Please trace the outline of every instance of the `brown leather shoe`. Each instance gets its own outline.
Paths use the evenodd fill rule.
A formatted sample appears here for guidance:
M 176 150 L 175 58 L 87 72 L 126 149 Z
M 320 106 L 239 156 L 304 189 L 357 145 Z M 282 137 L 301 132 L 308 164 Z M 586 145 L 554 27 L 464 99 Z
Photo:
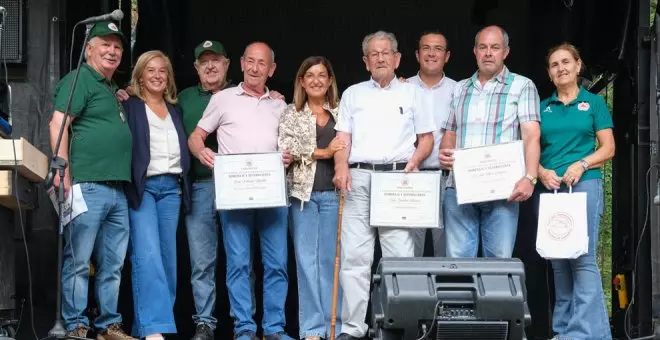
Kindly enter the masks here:
M 90 332 L 90 328 L 85 326 L 80 326 L 71 331 L 67 332 L 66 335 L 67 336 L 75 337 L 80 338 L 87 338 Z
M 126 334 L 121 327 L 122 324 L 116 323 L 110 325 L 107 329 L 97 335 L 97 340 L 137 340 L 137 339 Z

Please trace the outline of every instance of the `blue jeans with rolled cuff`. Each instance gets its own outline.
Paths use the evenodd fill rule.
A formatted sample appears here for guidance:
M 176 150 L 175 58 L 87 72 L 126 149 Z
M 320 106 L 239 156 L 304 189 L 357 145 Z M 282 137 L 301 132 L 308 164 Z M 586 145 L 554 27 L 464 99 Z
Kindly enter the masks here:
M 94 253 L 96 266 L 95 282 L 96 298 L 99 314 L 94 321 L 94 325 L 97 330 L 103 330 L 112 324 L 122 322 L 122 317 L 117 311 L 121 274 L 129 241 L 129 222 L 128 205 L 123 182 L 101 182 L 78 182 L 88 210 L 72 220 L 63 230 L 63 262 L 61 282 L 62 286 L 62 316 L 65 329 L 71 331 L 80 326 L 91 326 L 88 318 L 82 315 L 87 306 L 90 265 L 90 258 Z
M 290 212 L 292 219 L 291 230 L 294 246 L 297 269 L 299 304 L 299 335 L 301 339 L 310 336 L 317 336 L 323 338 L 329 338 L 331 317 L 337 232 L 339 199 L 334 191 L 313 191 L 309 201 L 304 203 L 293 197 Z M 336 334 L 340 335 L 341 321 L 341 287 L 337 299 Z

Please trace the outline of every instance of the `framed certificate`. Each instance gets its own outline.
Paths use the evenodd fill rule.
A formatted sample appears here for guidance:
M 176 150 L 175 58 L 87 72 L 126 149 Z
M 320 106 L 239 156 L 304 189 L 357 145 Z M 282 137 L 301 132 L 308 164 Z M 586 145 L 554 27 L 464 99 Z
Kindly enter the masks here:
M 280 152 L 271 153 L 216 155 L 214 165 L 214 176 L 216 199 L 216 209 L 221 210 L 246 209 L 255 208 L 282 207 L 288 205 L 285 170 Z
M 370 225 L 374 227 L 428 228 L 440 228 L 440 196 L 441 174 L 436 172 L 416 172 L 412 173 L 394 172 L 373 172 L 371 176 L 370 215 Z
M 516 183 L 526 174 L 523 141 L 517 141 L 508 143 L 479 147 L 460 149 L 455 150 L 453 172 L 458 204 L 483 202 L 506 199 L 511 195 Z

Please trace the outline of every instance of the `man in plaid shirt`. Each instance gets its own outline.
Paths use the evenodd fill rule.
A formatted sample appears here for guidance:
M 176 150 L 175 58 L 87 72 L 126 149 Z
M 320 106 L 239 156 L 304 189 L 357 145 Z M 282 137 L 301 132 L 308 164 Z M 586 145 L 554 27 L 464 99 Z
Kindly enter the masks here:
M 455 86 L 448 120 L 441 126 L 445 132 L 440 148 L 440 164 L 445 169 L 451 169 L 453 162 L 453 149 L 491 145 L 523 139 L 527 173 L 516 184 L 509 200 L 504 200 L 458 205 L 455 188 L 450 178 L 443 202 L 443 210 L 445 218 L 446 252 L 448 257 L 476 257 L 481 234 L 483 256 L 488 257 L 510 258 L 512 254 L 516 236 L 520 203 L 530 198 L 536 184 L 540 152 L 539 97 L 534 83 L 529 79 L 509 71 L 503 63 L 509 52 L 509 36 L 500 26 L 488 26 L 478 32 L 475 39 L 474 52 L 479 70 L 470 78 L 462 80 Z

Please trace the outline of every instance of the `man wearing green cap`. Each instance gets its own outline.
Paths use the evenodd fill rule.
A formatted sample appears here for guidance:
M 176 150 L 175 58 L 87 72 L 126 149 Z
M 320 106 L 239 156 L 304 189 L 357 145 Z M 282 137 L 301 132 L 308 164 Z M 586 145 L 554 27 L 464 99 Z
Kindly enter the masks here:
M 192 206 L 190 214 L 186 216 L 186 228 L 190 251 L 191 269 L 191 281 L 196 313 L 192 318 L 198 327 L 192 340 L 213 340 L 213 331 L 216 327 L 217 320 L 213 315 L 216 297 L 215 279 L 218 232 L 214 203 L 215 192 L 212 169 L 202 165 L 198 159 L 192 157 Z M 183 116 L 184 124 L 188 138 L 194 130 L 209 102 L 212 95 L 228 87 L 234 86 L 226 81 L 227 70 L 230 63 L 225 49 L 220 42 L 207 40 L 199 44 L 194 51 L 195 60 L 194 65 L 199 77 L 199 83 L 182 91 L 178 97 Z M 215 135 L 211 138 L 207 138 L 205 152 L 216 153 L 218 146 Z
M 92 325 L 83 313 L 87 306 L 90 257 L 94 252 L 96 265 L 95 286 L 99 314 L 93 323 L 98 340 L 117 340 L 132 339 L 121 328 L 122 317 L 117 311 L 121 272 L 125 257 L 129 238 L 129 224 L 127 200 L 124 191 L 124 185 L 131 180 L 131 161 L 132 139 L 123 108 L 114 95 L 118 87 L 111 79 L 121 60 L 123 48 L 128 42 L 114 22 L 99 22 L 91 30 L 88 42 L 85 47 L 86 62 L 81 67 L 70 107 L 66 107 L 76 69 L 63 77 L 55 88 L 54 105 L 55 110 L 50 123 L 50 141 L 54 149 L 66 110 L 70 115 L 67 119 L 58 155 L 68 162 L 63 184 L 56 175 L 54 183 L 56 187 L 64 185 L 66 195 L 72 194 L 71 185 L 78 185 L 88 210 L 75 218 L 64 229 L 64 240 L 62 278 L 62 317 L 68 335 L 86 338 Z

